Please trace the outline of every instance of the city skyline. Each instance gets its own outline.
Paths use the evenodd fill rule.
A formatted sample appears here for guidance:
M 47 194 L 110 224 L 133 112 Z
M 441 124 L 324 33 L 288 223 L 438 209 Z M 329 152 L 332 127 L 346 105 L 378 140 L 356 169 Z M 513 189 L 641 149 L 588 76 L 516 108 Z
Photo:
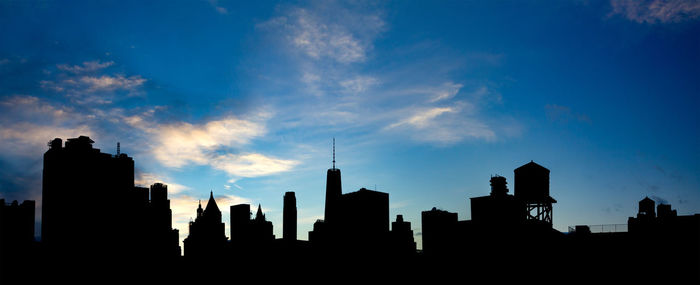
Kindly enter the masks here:
M 419 249 L 422 245 L 420 213 L 434 207 L 458 214 L 459 220 L 471 219 L 469 199 L 489 194 L 489 179 L 497 174 L 513 182 L 513 169 L 533 160 L 551 170 L 554 228 L 565 233 L 569 226 L 585 224 L 623 224 L 638 211 L 636 202 L 646 197 L 674 205 L 680 216 L 700 212 L 700 118 L 697 114 L 700 66 L 700 9 L 693 1 L 560 1 L 529 3 L 483 2 L 412 3 L 319 1 L 242 3 L 219 1 L 138 3 L 126 1 L 104 2 L 0 1 L 0 124 L 0 141 L 7 149 L 1 153 L 0 199 L 37 201 L 37 221 L 41 215 L 41 157 L 50 139 L 90 136 L 104 153 L 126 153 L 136 161 L 136 185 L 147 187 L 158 181 L 167 185 L 176 227 L 183 242 L 190 218 L 195 218 L 198 200 L 206 201 L 211 193 L 220 205 L 228 236 L 230 204 L 261 204 L 267 219 L 274 224 L 274 235 L 282 238 L 283 194 L 292 190 L 297 195 L 298 238 L 306 240 L 314 222 L 324 216 L 324 173 L 334 162 L 343 172 L 343 194 L 365 188 L 390 193 L 390 219 L 400 215 L 411 224 Z M 332 158 L 332 138 L 336 138 L 336 159 Z
M 56 274 L 71 280 L 93 280 L 118 273 L 177 284 L 188 282 L 171 274 L 182 269 L 213 272 L 208 279 L 216 281 L 230 280 L 229 272 L 243 272 L 261 277 L 270 272 L 282 272 L 274 280 L 309 280 L 301 272 L 322 272 L 314 278 L 331 278 L 350 272 L 363 279 L 386 280 L 425 278 L 436 280 L 453 280 L 458 276 L 479 280 L 486 278 L 509 280 L 538 279 L 543 283 L 558 282 L 575 274 L 592 271 L 599 273 L 582 279 L 599 280 L 601 275 L 610 280 L 646 283 L 698 281 L 700 256 L 700 214 L 680 215 L 670 204 L 658 203 L 648 197 L 640 200 L 637 215 L 629 217 L 624 229 L 599 230 L 588 225 L 576 225 L 564 233 L 553 228 L 552 205 L 558 203 L 550 194 L 550 169 L 531 161 L 515 169 L 511 192 L 505 177 L 497 175 L 490 177 L 490 195 L 470 198 L 472 219 L 459 219 L 457 213 L 436 209 L 421 211 L 422 250 L 418 250 L 411 225 L 399 214 L 392 223 L 389 216 L 389 194 L 363 188 L 354 192 L 342 193 L 341 170 L 334 165 L 327 170 L 324 218 L 315 222 L 308 241 L 298 240 L 290 226 L 297 227 L 295 192 L 284 193 L 284 236 L 276 239 L 272 226 L 259 203 L 254 218 L 249 204 L 230 205 L 230 238 L 226 236 L 221 210 L 211 190 L 204 208 L 198 201 L 196 218 L 190 221 L 184 247 L 179 246 L 178 229 L 172 229 L 172 212 L 167 185 L 156 183 L 147 188 L 134 185 L 135 161 L 125 153 L 109 154 L 93 148 L 94 141 L 86 136 L 63 140 L 58 138 L 51 141 L 43 159 L 42 198 L 42 230 L 40 243 L 33 240 L 35 201 L 6 203 L 0 198 L 0 270 L 3 282 L 56 280 Z M 513 261 L 512 275 L 497 275 L 504 272 L 503 265 Z M 408 270 L 408 275 L 396 275 L 394 269 Z M 660 272 L 651 276 L 641 273 L 649 270 Z M 600 259 L 611 252 L 617 254 Z

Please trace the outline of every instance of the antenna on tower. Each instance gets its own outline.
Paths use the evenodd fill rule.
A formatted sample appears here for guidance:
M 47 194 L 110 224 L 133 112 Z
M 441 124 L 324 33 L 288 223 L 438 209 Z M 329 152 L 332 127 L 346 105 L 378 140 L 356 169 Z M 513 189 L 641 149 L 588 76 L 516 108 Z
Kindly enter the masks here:
M 116 156 L 119 156 L 120 154 L 120 144 L 121 143 L 117 142 L 117 149 Z
M 333 167 L 331 168 L 335 169 L 336 168 L 335 165 L 335 138 L 333 138 L 333 159 L 332 164 L 333 162 Z

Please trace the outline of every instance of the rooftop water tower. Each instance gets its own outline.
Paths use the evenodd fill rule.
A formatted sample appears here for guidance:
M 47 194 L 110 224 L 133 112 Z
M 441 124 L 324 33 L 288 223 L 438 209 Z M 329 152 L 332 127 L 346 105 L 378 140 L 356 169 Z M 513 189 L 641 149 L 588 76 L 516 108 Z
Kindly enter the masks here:
M 549 194 L 549 175 L 550 171 L 546 168 L 532 161 L 514 170 L 514 196 L 526 206 L 526 220 L 533 221 L 541 221 L 552 225 L 552 204 L 557 202 Z

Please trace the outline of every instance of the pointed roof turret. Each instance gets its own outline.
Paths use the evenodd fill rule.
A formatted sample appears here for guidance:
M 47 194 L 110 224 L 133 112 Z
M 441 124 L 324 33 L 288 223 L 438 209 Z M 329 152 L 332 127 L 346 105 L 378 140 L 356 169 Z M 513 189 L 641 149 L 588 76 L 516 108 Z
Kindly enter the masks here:
M 256 220 L 260 220 L 265 221 L 265 216 L 262 211 L 261 206 L 261 204 L 259 204 L 255 219 Z
M 220 213 L 220 211 L 213 196 L 213 191 L 210 192 L 210 197 L 206 207 L 205 212 L 209 213 L 212 212 L 216 212 Z
M 197 217 L 198 219 L 201 215 L 202 217 L 203 210 L 201 204 L 201 200 L 199 200 L 199 204 L 197 210 Z

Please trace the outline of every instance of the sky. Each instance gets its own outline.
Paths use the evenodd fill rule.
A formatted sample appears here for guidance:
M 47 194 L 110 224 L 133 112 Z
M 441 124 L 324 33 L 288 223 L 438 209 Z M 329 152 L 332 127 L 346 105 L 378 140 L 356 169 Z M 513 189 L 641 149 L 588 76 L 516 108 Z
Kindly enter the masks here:
M 314 1 L 285 2 L 263 1 L 1 1 L 0 9 L 0 199 L 37 200 L 37 219 L 40 223 L 42 156 L 50 139 L 89 135 L 103 152 L 116 154 L 116 145 L 135 160 L 136 185 L 146 186 L 158 181 L 168 185 L 175 226 L 184 240 L 200 199 L 205 204 L 212 190 L 228 227 L 228 207 L 242 202 L 261 207 L 281 238 L 283 193 L 294 190 L 297 198 L 299 239 L 307 240 L 314 221 L 323 218 L 326 170 L 332 166 L 332 141 L 335 137 L 337 167 L 341 169 L 344 194 L 363 187 L 389 193 L 391 221 L 399 214 L 411 223 L 419 249 L 421 245 L 420 212 L 436 208 L 458 213 L 460 221 L 470 219 L 469 197 L 489 195 L 491 175 L 506 176 L 512 194 L 513 170 L 531 160 L 550 169 L 550 195 L 557 200 L 553 212 L 554 228 L 563 232 L 573 225 L 625 224 L 637 212 L 637 202 L 646 196 L 670 205 L 681 215 L 700 213 L 700 25 L 700 1 L 620 0 L 598 1 Z

